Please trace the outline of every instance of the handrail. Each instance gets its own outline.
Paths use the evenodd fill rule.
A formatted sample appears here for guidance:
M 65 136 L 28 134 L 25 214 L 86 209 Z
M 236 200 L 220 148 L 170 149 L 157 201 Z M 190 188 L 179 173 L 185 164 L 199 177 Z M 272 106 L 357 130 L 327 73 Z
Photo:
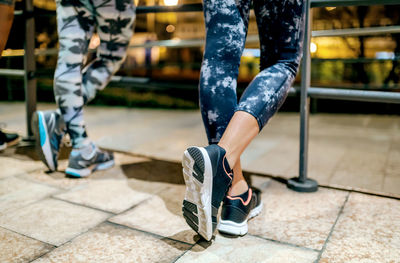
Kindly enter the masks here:
M 329 7 L 350 6 L 360 6 L 379 5 L 398 5 L 400 1 L 396 0 L 311 0 L 311 8 L 318 7 Z
M 311 0 L 311 8 L 322 7 L 329 7 L 352 6 L 356 5 L 358 6 L 381 5 L 396 5 L 400 4 L 398 0 Z M 197 12 L 203 10 L 203 5 L 200 3 L 195 3 L 193 4 L 184 4 L 173 6 L 163 6 L 159 5 L 149 6 L 136 6 L 136 14 L 162 13 L 171 12 Z M 14 15 L 19 16 L 23 16 L 24 12 L 20 10 L 14 11 Z M 49 11 L 46 13 L 54 15 L 56 11 Z
M 342 37 L 351 36 L 355 36 L 376 35 L 390 34 L 400 33 L 400 28 L 399 24 L 394 26 L 382 26 L 378 27 L 358 28 L 340 29 L 324 30 L 312 31 L 312 37 L 333 37 L 338 36 Z

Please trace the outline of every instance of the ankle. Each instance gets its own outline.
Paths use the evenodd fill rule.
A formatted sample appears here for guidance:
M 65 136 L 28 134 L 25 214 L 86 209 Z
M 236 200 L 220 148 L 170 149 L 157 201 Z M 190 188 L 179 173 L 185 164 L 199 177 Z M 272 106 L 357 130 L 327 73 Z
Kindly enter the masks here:
M 231 153 L 229 150 L 230 149 L 223 144 L 218 143 L 217 145 L 223 149 L 225 150 L 225 156 L 228 163 L 231 169 L 233 169 L 236 163 L 236 159 L 235 158 Z
M 244 179 L 233 183 L 231 187 L 228 192 L 228 195 L 233 196 L 241 195 L 242 194 L 248 191 L 249 187 L 246 181 Z

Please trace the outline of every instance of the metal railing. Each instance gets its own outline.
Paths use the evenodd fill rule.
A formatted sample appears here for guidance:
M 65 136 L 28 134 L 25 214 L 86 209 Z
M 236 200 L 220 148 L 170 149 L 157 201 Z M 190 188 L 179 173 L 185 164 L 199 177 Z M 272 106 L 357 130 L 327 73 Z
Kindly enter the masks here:
M 374 102 L 381 102 L 400 103 L 400 93 L 355 90 L 333 89 L 318 88 L 316 87 L 310 87 L 311 73 L 311 57 L 310 52 L 311 34 L 311 23 L 312 7 L 325 7 L 338 6 L 361 5 L 372 5 L 383 4 L 387 5 L 394 4 L 400 4 L 400 0 L 343 0 L 339 1 L 333 0 L 306 0 L 305 38 L 304 38 L 301 80 L 300 103 L 300 142 L 299 165 L 299 176 L 288 180 L 287 185 L 290 189 L 301 192 L 313 192 L 318 190 L 318 183 L 314 180 L 307 177 L 308 167 L 309 124 L 310 104 L 310 97 L 344 100 L 354 100 Z M 348 29 L 339 31 L 347 36 L 354 35 L 359 35 L 373 30 L 360 28 L 358 29 Z M 328 35 L 324 30 L 319 36 L 337 36 L 334 30 L 330 30 Z M 386 33 L 398 32 L 398 27 L 383 31 Z M 318 31 L 316 31 L 315 35 L 318 36 Z M 373 33 L 377 33 L 376 29 Z
M 366 5 L 387 5 L 400 4 L 400 0 L 304 0 L 306 5 L 305 36 L 303 48 L 303 55 L 301 75 L 301 89 L 290 88 L 290 93 L 300 94 L 300 143 L 299 176 L 288 180 L 287 186 L 293 190 L 301 192 L 310 192 L 317 191 L 318 187 L 317 181 L 307 178 L 308 158 L 308 147 L 309 127 L 310 97 L 340 100 L 347 100 L 392 103 L 400 103 L 400 93 L 372 91 L 310 87 L 311 73 L 311 59 L 309 46 L 312 37 L 350 36 L 371 35 L 393 33 L 400 33 L 400 26 L 394 26 L 329 30 L 311 31 L 311 8 L 320 7 L 357 6 Z M 25 0 L 26 5 L 24 12 L 16 11 L 15 14 L 24 16 L 26 20 L 24 55 L 24 70 L 0 69 L 0 75 L 15 76 L 24 76 L 25 82 L 26 114 L 27 128 L 28 139 L 32 139 L 32 131 L 30 126 L 32 115 L 36 109 L 36 92 L 34 34 L 34 16 L 32 0 Z M 137 14 L 159 13 L 166 12 L 195 12 L 202 11 L 202 4 L 185 4 L 187 5 L 169 6 L 139 6 L 136 10 Z M 200 46 L 204 45 L 204 40 L 183 40 L 180 42 L 169 41 L 158 41 L 150 42 L 140 45 L 131 46 L 130 48 L 142 47 L 161 46 L 173 47 Z M 113 76 L 113 81 L 123 81 L 124 77 Z M 258 37 L 254 36 L 250 36 L 248 41 L 258 41 Z

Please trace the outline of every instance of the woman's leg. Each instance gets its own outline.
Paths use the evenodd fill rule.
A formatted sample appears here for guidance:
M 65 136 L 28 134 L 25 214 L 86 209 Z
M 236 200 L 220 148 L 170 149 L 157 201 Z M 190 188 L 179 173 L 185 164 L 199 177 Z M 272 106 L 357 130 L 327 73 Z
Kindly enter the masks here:
M 220 141 L 219 145 L 227 151 L 227 160 L 231 166 L 235 166 L 240 160 L 240 156 L 248 145 L 261 129 L 265 126 L 267 122 L 276 112 L 283 103 L 287 95 L 289 89 L 296 75 L 301 56 L 303 38 L 304 14 L 304 7 L 302 1 L 259 0 L 254 2 L 254 8 L 256 13 L 261 45 L 261 71 L 254 79 L 247 88 L 241 98 L 236 112 L 231 120 Z
M 95 97 L 97 91 L 104 89 L 112 77 L 120 67 L 126 57 L 126 51 L 133 33 L 133 24 L 135 20 L 135 9 L 133 1 L 123 1 L 113 0 L 109 1 L 99 0 L 94 0 L 95 10 L 97 15 L 95 18 L 97 22 L 97 30 L 100 40 L 100 44 L 97 51 L 97 57 L 90 65 L 85 68 L 83 76 L 83 86 L 85 103 L 91 100 Z
M 209 144 L 218 143 L 237 107 L 237 101 L 236 90 L 238 71 L 240 60 L 244 47 L 247 31 L 250 1 L 246 0 L 239 1 L 229 0 L 225 1 L 219 0 L 204 0 L 204 11 L 206 30 L 206 43 L 203 61 L 201 69 L 199 88 L 200 105 L 202 117 L 208 138 Z
M 83 64 L 87 54 L 89 42 L 94 29 L 94 23 L 93 12 L 90 7 L 84 5 L 85 2 L 88 6 L 89 1 L 63 1 L 57 0 L 57 22 L 60 46 L 57 65 L 55 73 L 54 86 L 55 97 L 66 125 L 67 131 L 70 136 L 73 148 L 82 148 L 87 136 L 83 115 L 84 95 L 82 87 L 82 72 Z
M 244 47 L 247 31 L 250 7 L 250 1 L 246 0 L 236 1 L 224 1 L 206 0 L 204 3 L 204 12 L 206 24 L 206 44 L 200 78 L 199 93 L 200 91 L 200 106 L 204 124 L 208 138 L 209 144 L 218 143 L 237 107 L 237 102 L 236 87 L 241 55 Z M 247 190 L 247 184 L 243 178 L 242 170 L 239 162 L 237 166 L 233 166 L 234 176 L 230 193 L 236 193 L 235 189 L 243 192 Z

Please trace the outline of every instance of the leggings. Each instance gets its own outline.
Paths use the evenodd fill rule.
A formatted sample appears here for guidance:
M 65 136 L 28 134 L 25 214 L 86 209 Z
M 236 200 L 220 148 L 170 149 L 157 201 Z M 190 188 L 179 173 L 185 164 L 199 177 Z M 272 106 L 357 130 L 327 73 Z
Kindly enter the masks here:
M 254 116 L 258 123 L 260 131 L 283 103 L 291 85 L 296 75 L 301 58 L 304 27 L 304 0 L 254 0 L 253 5 L 258 27 L 261 51 L 260 66 L 260 72 L 248 86 L 238 102 L 236 92 L 238 72 L 241 56 L 244 48 L 247 32 L 251 0 L 204 0 L 204 13 L 206 29 L 206 43 L 199 84 L 200 108 L 209 143 L 218 143 L 235 111 L 244 111 Z
M 54 81 L 54 90 L 56 101 L 60 109 L 74 148 L 81 148 L 87 136 L 83 114 L 83 106 L 95 97 L 97 91 L 103 89 L 109 82 L 112 76 L 120 67 L 126 56 L 126 50 L 133 33 L 132 25 L 135 19 L 135 8 L 132 0 L 56 0 L 57 8 L 57 17 L 59 40 L 59 52 Z M 89 44 L 95 28 L 100 38 L 100 44 L 97 50 L 97 55 L 95 60 L 85 67 Z

